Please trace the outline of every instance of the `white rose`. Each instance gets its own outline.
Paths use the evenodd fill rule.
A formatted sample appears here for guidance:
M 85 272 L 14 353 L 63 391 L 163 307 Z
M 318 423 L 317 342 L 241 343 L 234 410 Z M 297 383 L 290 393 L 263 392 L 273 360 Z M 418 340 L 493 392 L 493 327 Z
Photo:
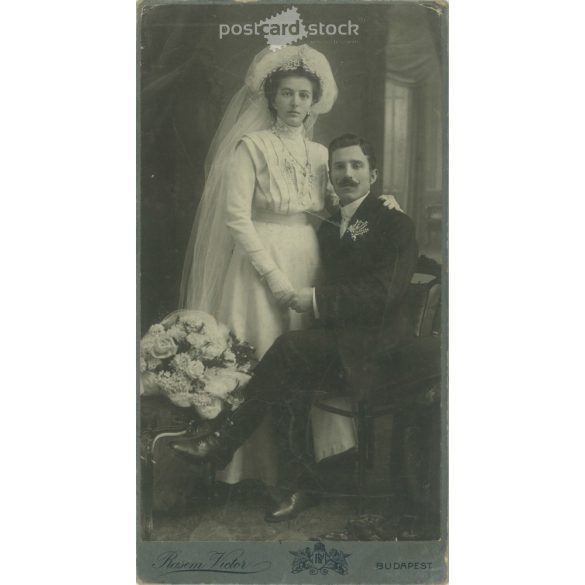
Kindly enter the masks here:
M 220 398 L 224 398 L 233 391 L 237 387 L 243 387 L 248 382 L 250 378 L 247 374 L 214 368 L 209 370 L 208 371 L 204 379 L 205 383 L 205 390 L 210 394 Z
M 153 324 L 149 329 L 148 333 L 155 336 L 157 335 L 164 334 L 165 332 L 164 326 L 160 324 Z
M 201 320 L 191 317 L 186 317 L 181 320 L 188 329 L 194 331 L 192 330 L 198 331 L 203 327 L 203 323 Z
M 224 398 L 236 388 L 236 381 L 222 370 L 216 370 L 214 371 L 208 371 L 208 372 L 204 379 L 205 385 L 205 391 L 211 395 L 220 398 Z
M 167 333 L 174 339 L 177 341 L 182 341 L 180 340 L 186 339 L 185 338 L 187 334 L 183 328 L 177 325 L 172 325 L 174 326 L 170 327 Z
M 179 320 L 184 323 L 190 329 L 200 331 L 209 335 L 215 335 L 217 331 L 217 323 L 214 317 L 205 312 L 192 310 L 188 310 L 183 312 Z
M 236 363 L 236 358 L 235 354 L 231 351 L 230 350 L 226 350 L 223 354 L 223 358 L 226 365 L 230 366 L 231 365 L 235 365 Z
M 202 350 L 203 357 L 208 359 L 212 359 L 216 358 L 223 353 L 225 348 L 215 342 L 211 342 L 204 346 Z
M 195 409 L 202 418 L 209 420 L 216 418 L 220 413 L 222 409 L 222 401 L 217 398 L 213 398 L 209 404 L 201 405 L 194 405 Z
M 194 348 L 201 348 L 207 341 L 205 336 L 198 333 L 190 333 L 186 338 L 187 342 Z
M 153 345 L 150 351 L 153 357 L 158 359 L 162 359 L 170 357 L 175 354 L 177 350 L 177 346 L 174 340 L 170 336 L 164 335 L 159 335 L 155 337 Z
M 221 353 L 227 349 L 229 348 L 227 342 L 225 338 L 220 336 L 212 336 L 214 337 L 210 337 L 210 342 L 214 345 L 221 349 Z
M 197 360 L 192 360 L 194 361 L 190 361 L 186 368 L 186 371 L 189 376 L 194 379 L 197 379 L 202 376 L 205 370 L 205 366 L 201 361 Z

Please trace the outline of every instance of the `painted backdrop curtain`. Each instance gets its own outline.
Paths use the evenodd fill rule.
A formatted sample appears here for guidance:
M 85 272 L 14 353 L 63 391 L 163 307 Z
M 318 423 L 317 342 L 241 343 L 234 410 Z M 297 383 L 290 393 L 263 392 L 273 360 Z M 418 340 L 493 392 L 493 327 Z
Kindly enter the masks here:
M 426 219 L 428 206 L 441 200 L 442 184 L 442 136 L 443 86 L 440 21 L 436 5 L 431 8 L 419 5 L 398 5 L 388 11 L 385 62 L 386 73 L 384 159 L 383 178 L 385 191 L 395 193 L 403 207 L 415 221 L 419 241 L 423 246 L 427 244 Z

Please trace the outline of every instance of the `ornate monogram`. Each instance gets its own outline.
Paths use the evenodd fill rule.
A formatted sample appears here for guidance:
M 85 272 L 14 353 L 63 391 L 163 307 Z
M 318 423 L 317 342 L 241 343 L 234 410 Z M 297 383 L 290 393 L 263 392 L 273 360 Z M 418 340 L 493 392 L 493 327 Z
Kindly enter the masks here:
M 366 235 L 369 231 L 369 226 L 367 220 L 357 220 L 356 222 L 350 225 L 347 229 L 351 237 L 354 242 L 360 237 Z
M 351 555 L 332 547 L 328 552 L 323 542 L 318 542 L 314 544 L 312 551 L 308 546 L 298 551 L 289 551 L 294 556 L 291 573 L 299 573 L 308 569 L 310 574 L 315 575 L 319 573 L 325 575 L 331 570 L 341 575 L 346 575 L 349 569 L 347 559 Z

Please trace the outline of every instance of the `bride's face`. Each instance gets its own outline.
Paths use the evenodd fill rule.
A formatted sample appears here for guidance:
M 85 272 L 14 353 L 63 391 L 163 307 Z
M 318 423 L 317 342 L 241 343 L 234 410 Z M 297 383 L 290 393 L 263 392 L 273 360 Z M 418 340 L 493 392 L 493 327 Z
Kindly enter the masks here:
M 289 76 L 280 80 L 279 86 L 272 104 L 277 113 L 278 118 L 289 126 L 300 126 L 309 112 L 313 102 L 313 90 L 311 81 L 305 77 L 293 76 Z

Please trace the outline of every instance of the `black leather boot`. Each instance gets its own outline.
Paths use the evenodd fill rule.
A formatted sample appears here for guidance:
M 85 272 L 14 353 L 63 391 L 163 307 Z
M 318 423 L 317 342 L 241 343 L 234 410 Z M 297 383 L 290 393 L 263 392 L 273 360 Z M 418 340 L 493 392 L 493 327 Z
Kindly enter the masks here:
M 237 447 L 233 449 L 223 441 L 220 432 L 215 432 L 201 439 L 196 440 L 190 439 L 183 439 L 171 442 L 170 446 L 177 454 L 193 463 L 198 463 L 211 462 L 219 469 L 223 469 L 230 461 Z
M 219 424 L 216 430 L 204 437 L 198 439 L 186 438 L 174 441 L 169 445 L 177 454 L 195 463 L 210 462 L 216 465 L 219 469 L 223 469 L 231 460 L 235 452 L 254 431 L 264 416 L 266 409 L 266 405 L 256 399 L 246 402 L 232 413 L 226 416 Z

